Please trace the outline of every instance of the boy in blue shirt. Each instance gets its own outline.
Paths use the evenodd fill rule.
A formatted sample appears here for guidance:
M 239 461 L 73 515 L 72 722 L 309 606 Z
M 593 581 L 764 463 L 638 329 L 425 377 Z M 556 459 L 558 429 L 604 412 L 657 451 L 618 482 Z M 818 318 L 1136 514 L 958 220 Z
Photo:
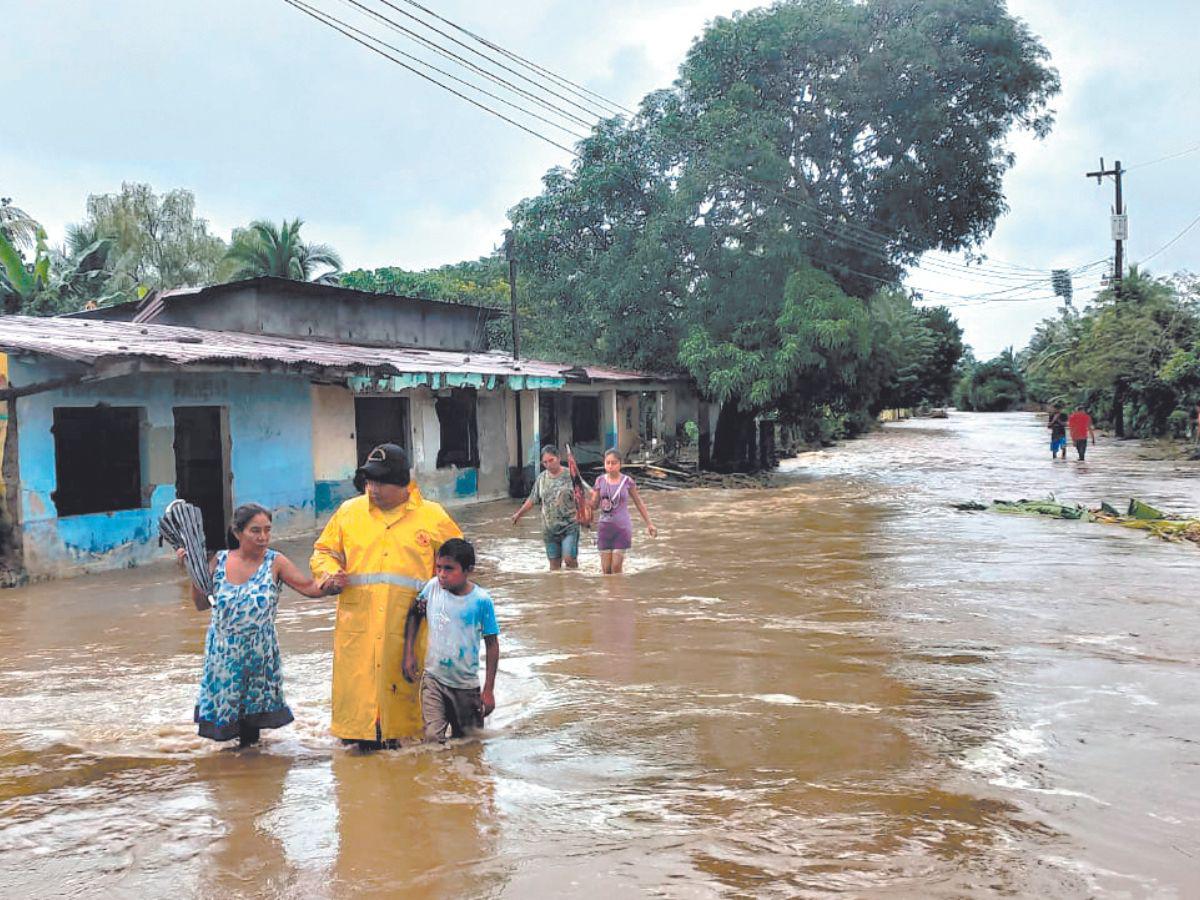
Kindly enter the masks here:
M 476 562 L 473 545 L 459 538 L 451 538 L 439 547 L 435 562 L 436 576 L 427 582 L 411 604 L 406 620 L 402 675 L 411 683 L 417 673 L 415 641 L 421 617 L 428 620 L 428 645 L 421 683 L 421 707 L 426 741 L 443 742 L 448 728 L 451 737 L 460 738 L 468 731 L 483 728 L 484 720 L 495 708 L 494 685 L 499 659 L 498 627 L 491 595 L 468 578 Z M 482 692 L 479 685 L 479 646 L 481 638 L 486 648 L 486 670 Z

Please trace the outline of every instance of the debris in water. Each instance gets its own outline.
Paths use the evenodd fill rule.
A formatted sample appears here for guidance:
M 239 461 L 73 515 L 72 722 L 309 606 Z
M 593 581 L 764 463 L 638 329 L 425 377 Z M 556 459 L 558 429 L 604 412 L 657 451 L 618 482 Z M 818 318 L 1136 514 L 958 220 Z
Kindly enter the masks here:
M 1099 507 L 1090 510 L 1078 504 L 1063 504 L 1051 495 L 1042 500 L 994 500 L 990 507 L 977 501 L 967 501 L 950 504 L 953 509 L 964 511 L 980 511 L 989 509 L 1008 514 L 1033 515 L 1114 525 L 1141 530 L 1166 541 L 1189 541 L 1200 546 L 1200 519 L 1168 515 L 1136 498 L 1129 501 L 1126 514 L 1122 514 L 1109 502 L 1102 502 Z

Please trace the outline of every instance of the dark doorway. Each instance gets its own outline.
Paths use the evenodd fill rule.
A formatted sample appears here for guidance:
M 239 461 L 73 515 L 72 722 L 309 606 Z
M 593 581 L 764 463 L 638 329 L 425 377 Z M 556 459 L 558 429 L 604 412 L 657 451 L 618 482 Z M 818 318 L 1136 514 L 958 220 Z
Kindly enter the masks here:
M 174 407 L 176 483 L 176 496 L 199 507 L 203 517 L 206 545 L 210 552 L 225 548 L 228 525 L 231 516 L 228 442 L 225 416 L 222 407 Z
M 541 392 L 539 396 L 539 431 L 541 445 L 558 445 L 557 395 Z
M 572 430 L 572 440 L 573 444 L 599 443 L 600 439 L 600 408 L 599 397 L 579 394 L 574 394 L 572 398 L 571 416 Z
M 406 397 L 356 397 L 355 402 L 355 427 L 357 456 L 356 465 L 362 465 L 373 448 L 385 443 L 395 443 L 409 452 L 409 403 Z

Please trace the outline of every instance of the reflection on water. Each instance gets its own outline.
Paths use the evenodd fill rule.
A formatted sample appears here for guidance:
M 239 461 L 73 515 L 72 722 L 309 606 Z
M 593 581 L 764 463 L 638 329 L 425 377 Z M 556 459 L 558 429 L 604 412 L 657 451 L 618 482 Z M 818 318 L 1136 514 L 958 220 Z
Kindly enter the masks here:
M 480 579 L 496 596 L 504 657 L 487 738 L 439 748 L 362 756 L 329 737 L 330 604 L 286 595 L 278 622 L 294 726 L 265 734 L 261 748 L 239 753 L 197 739 L 190 719 L 205 627 L 168 564 L 0 593 L 0 894 L 7 896 L 484 896 L 664 894 L 668 896 L 882 894 L 902 896 L 1194 896 L 1200 889 L 1200 688 L 1195 652 L 1200 633 L 1196 549 L 1153 542 L 1134 532 L 1079 523 L 955 512 L 948 501 L 1046 495 L 1093 504 L 1134 495 L 1171 510 L 1200 510 L 1198 468 L 1140 458 L 1138 445 L 1102 442 L 1086 464 L 1051 462 L 1038 419 L 1017 413 L 903 424 L 855 443 L 790 462 L 774 491 L 651 493 L 660 539 L 638 537 L 626 576 L 601 578 L 593 550 L 579 573 L 547 573 L 535 526 L 513 530 L 507 502 L 474 507 L 458 516 L 481 550 Z M 299 541 L 281 548 L 298 561 L 309 555 Z

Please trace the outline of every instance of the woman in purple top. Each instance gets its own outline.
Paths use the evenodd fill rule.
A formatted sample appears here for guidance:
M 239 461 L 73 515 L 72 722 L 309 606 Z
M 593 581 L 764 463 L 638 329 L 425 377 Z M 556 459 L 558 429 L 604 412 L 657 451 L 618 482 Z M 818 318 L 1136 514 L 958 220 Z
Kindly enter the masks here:
M 658 533 L 653 523 L 632 479 L 621 472 L 622 458 L 615 449 L 609 449 L 604 456 L 605 473 L 596 480 L 591 502 L 593 510 L 599 510 L 597 529 L 597 543 L 601 558 L 603 574 L 621 574 L 625 553 L 631 546 L 632 536 L 632 523 L 628 505 L 631 499 L 646 524 L 649 534 L 654 538 Z

